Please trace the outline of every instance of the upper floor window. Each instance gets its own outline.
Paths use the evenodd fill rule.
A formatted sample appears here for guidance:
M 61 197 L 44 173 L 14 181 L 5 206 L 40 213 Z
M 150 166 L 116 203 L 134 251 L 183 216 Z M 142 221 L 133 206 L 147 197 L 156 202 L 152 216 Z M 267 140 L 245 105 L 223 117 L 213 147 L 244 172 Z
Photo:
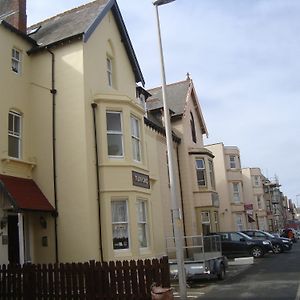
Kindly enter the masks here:
M 112 58 L 107 56 L 106 60 L 107 62 L 107 76 L 108 84 L 111 88 L 113 85 L 113 65 Z
M 197 142 L 196 135 L 195 125 L 194 118 L 192 112 L 190 114 L 191 120 L 190 118 L 191 131 L 192 139 L 195 144 Z
M 196 165 L 197 181 L 199 186 L 206 186 L 206 175 L 205 164 L 204 159 L 196 159 Z
M 238 183 L 232 183 L 233 191 L 233 200 L 235 203 L 239 203 L 241 202 L 240 191 L 240 184 Z
M 213 161 L 211 160 L 208 161 L 209 165 L 209 171 L 210 175 L 211 187 L 214 189 L 216 189 L 215 180 L 214 170 Z
M 131 117 L 131 131 L 132 143 L 133 159 L 136 161 L 141 161 L 141 156 L 140 137 L 140 123 L 138 119 L 132 116 Z
M 22 73 L 21 72 L 21 52 L 18 50 L 14 48 L 12 50 L 12 71 L 18 74 Z
M 231 154 L 229 158 L 230 162 L 230 168 L 233 169 L 237 168 L 237 166 L 236 157 L 232 155 Z
M 114 157 L 123 157 L 123 142 L 122 121 L 122 112 L 108 111 L 106 113 L 107 133 L 108 155 Z
M 260 186 L 260 176 L 256 175 L 254 175 L 253 178 L 253 182 L 254 186 L 257 186 L 255 187 Z
M 139 245 L 141 248 L 145 248 L 148 247 L 149 242 L 148 241 L 148 226 L 147 209 L 147 205 L 146 201 L 140 200 L 138 200 L 137 205 L 137 211 L 138 231 L 138 235 Z
M 115 201 L 111 201 L 112 225 L 113 247 L 114 250 L 123 249 L 129 249 L 129 232 L 128 211 L 128 207 L 127 200 L 119 200 Z
M 21 124 L 22 119 L 21 114 L 15 111 L 10 111 L 9 113 L 8 126 L 8 155 L 11 157 L 20 158 L 21 156 Z

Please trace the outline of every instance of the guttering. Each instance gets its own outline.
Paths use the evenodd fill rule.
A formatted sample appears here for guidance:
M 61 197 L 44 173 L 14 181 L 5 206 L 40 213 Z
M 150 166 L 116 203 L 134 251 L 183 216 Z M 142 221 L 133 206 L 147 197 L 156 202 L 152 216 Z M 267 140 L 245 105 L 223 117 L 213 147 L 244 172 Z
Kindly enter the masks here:
M 103 251 L 102 242 L 101 223 L 101 212 L 100 193 L 100 183 L 99 178 L 100 180 L 99 171 L 99 163 L 98 148 L 97 129 L 96 114 L 97 104 L 92 102 L 91 106 L 93 111 L 93 123 L 94 135 L 95 147 L 96 171 L 96 176 L 97 184 L 96 182 L 97 190 L 97 196 L 98 212 L 99 232 L 99 245 L 101 262 L 103 262 Z
M 53 166 L 53 179 L 54 199 L 54 203 L 55 213 L 53 213 L 55 226 L 54 225 L 55 237 L 55 260 L 57 264 L 59 262 L 58 253 L 58 242 L 57 221 L 58 214 L 57 205 L 57 186 L 56 165 L 56 117 L 55 119 L 56 113 L 56 95 L 57 91 L 55 88 L 55 56 L 53 52 L 46 47 L 45 49 L 50 53 L 52 58 L 51 61 L 51 66 L 52 64 L 51 71 L 51 88 L 50 92 L 52 95 L 52 144 Z

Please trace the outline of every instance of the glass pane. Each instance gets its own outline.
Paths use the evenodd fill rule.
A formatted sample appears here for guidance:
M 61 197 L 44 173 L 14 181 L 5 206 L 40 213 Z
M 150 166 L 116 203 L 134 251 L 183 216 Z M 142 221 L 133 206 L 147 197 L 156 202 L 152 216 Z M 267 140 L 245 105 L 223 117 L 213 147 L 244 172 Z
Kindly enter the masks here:
M 138 236 L 140 247 L 145 247 L 149 246 L 147 244 L 146 225 L 146 224 L 139 224 L 138 227 Z
M 112 204 L 112 221 L 113 223 L 120 222 L 127 222 L 127 205 L 126 201 L 113 201 Z
M 14 120 L 14 116 L 10 113 L 9 115 L 8 130 L 11 132 L 13 132 L 14 129 L 13 124 Z
M 205 174 L 203 170 L 197 170 L 197 177 L 198 185 L 204 186 L 205 184 Z
M 139 141 L 133 138 L 132 140 L 133 154 L 133 159 L 137 161 L 140 161 L 141 160 L 140 155 L 140 145 Z
M 19 158 L 19 139 L 15 137 L 11 136 L 9 136 L 8 139 L 8 155 L 11 157 Z
M 128 225 L 126 224 L 113 224 L 113 249 L 128 249 L 129 247 L 128 227 Z
M 14 116 L 14 133 L 19 135 L 20 133 L 20 117 L 18 116 Z
M 196 167 L 199 169 L 204 169 L 204 161 L 201 159 L 197 159 L 196 162 Z
M 122 135 L 118 134 L 109 134 L 107 135 L 108 149 L 108 155 L 115 156 L 123 156 L 122 141 Z
M 138 204 L 138 218 L 139 222 L 146 222 L 146 214 L 145 203 L 141 201 Z
M 106 114 L 107 118 L 107 130 L 110 131 L 121 132 L 121 114 L 119 113 L 109 113 L 109 112 Z
M 132 131 L 132 135 L 139 138 L 140 137 L 139 130 L 139 124 L 138 120 L 132 117 L 131 120 Z

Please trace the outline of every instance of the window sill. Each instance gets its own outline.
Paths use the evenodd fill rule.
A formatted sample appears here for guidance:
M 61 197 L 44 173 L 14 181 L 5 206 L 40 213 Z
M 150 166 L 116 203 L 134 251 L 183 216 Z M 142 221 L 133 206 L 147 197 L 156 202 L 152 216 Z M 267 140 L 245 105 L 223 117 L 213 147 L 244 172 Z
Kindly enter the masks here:
M 36 163 L 34 162 L 26 161 L 21 159 L 10 157 L 4 157 L 6 158 L 2 158 L 1 161 L 7 164 L 12 163 L 24 165 L 31 167 L 32 170 L 36 165 Z

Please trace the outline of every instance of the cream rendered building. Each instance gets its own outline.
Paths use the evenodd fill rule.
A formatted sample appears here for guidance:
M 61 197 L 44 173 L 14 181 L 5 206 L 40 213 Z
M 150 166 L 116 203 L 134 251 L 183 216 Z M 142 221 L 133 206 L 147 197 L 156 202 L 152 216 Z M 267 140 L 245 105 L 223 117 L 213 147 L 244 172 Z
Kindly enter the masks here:
M 254 229 L 265 230 L 265 231 L 269 230 L 267 214 L 268 210 L 267 209 L 267 204 L 264 197 L 264 192 L 263 179 L 264 177 L 261 172 L 260 168 L 243 168 L 242 170 L 243 178 L 243 182 L 245 202 L 245 207 L 247 215 L 248 229 Z
M 245 202 L 243 184 L 243 178 L 240 160 L 240 152 L 237 146 L 226 146 L 222 143 L 215 144 L 207 145 L 204 147 L 213 153 L 214 157 L 214 161 L 216 182 L 216 189 L 219 195 L 220 209 L 219 207 L 220 225 L 220 231 L 232 231 L 243 230 L 247 228 L 247 223 L 244 204 Z
M 167 97 L 167 101 L 171 114 L 171 124 L 173 133 L 180 137 L 180 142 L 177 147 L 177 165 L 179 169 L 178 198 L 178 206 L 181 208 L 184 228 L 184 235 L 189 236 L 203 234 L 218 231 L 219 227 L 218 213 L 219 207 L 218 195 L 216 191 L 214 168 L 214 156 L 211 151 L 204 148 L 203 141 L 203 135 L 207 135 L 207 130 L 193 82 L 188 76 L 186 80 L 170 84 L 166 86 Z M 154 123 L 162 126 L 163 121 L 162 98 L 161 87 L 148 90 L 152 96 L 147 99 L 147 117 Z M 172 223 L 170 217 L 170 204 L 166 202 L 166 206 L 164 210 L 164 221 L 166 235 L 172 235 Z
M 30 36 L 9 24 L 10 4 L 21 3 L 19 18 L 24 18 L 24 1 L 1 0 L 0 46 L 1 59 L 0 80 L 1 99 L 0 122 L 0 183 L 1 188 L 0 209 L 0 263 L 15 262 L 70 262 L 74 261 L 128 259 L 160 256 L 165 253 L 165 236 L 173 232 L 167 232 L 163 210 L 168 210 L 170 197 L 166 157 L 166 145 L 163 129 L 144 117 L 145 100 L 150 95 L 141 87 L 137 88 L 136 83 L 144 84 L 143 77 L 116 1 L 98 0 L 56 16 L 30 27 Z M 174 135 L 174 155 L 177 160 L 177 148 L 181 140 Z M 195 226 L 196 215 L 193 217 L 190 227 Z M 180 188 L 179 171 L 175 170 Z M 193 104 L 197 118 L 200 113 Z M 178 187 L 178 202 L 181 193 Z M 204 206 L 212 205 L 207 200 Z

